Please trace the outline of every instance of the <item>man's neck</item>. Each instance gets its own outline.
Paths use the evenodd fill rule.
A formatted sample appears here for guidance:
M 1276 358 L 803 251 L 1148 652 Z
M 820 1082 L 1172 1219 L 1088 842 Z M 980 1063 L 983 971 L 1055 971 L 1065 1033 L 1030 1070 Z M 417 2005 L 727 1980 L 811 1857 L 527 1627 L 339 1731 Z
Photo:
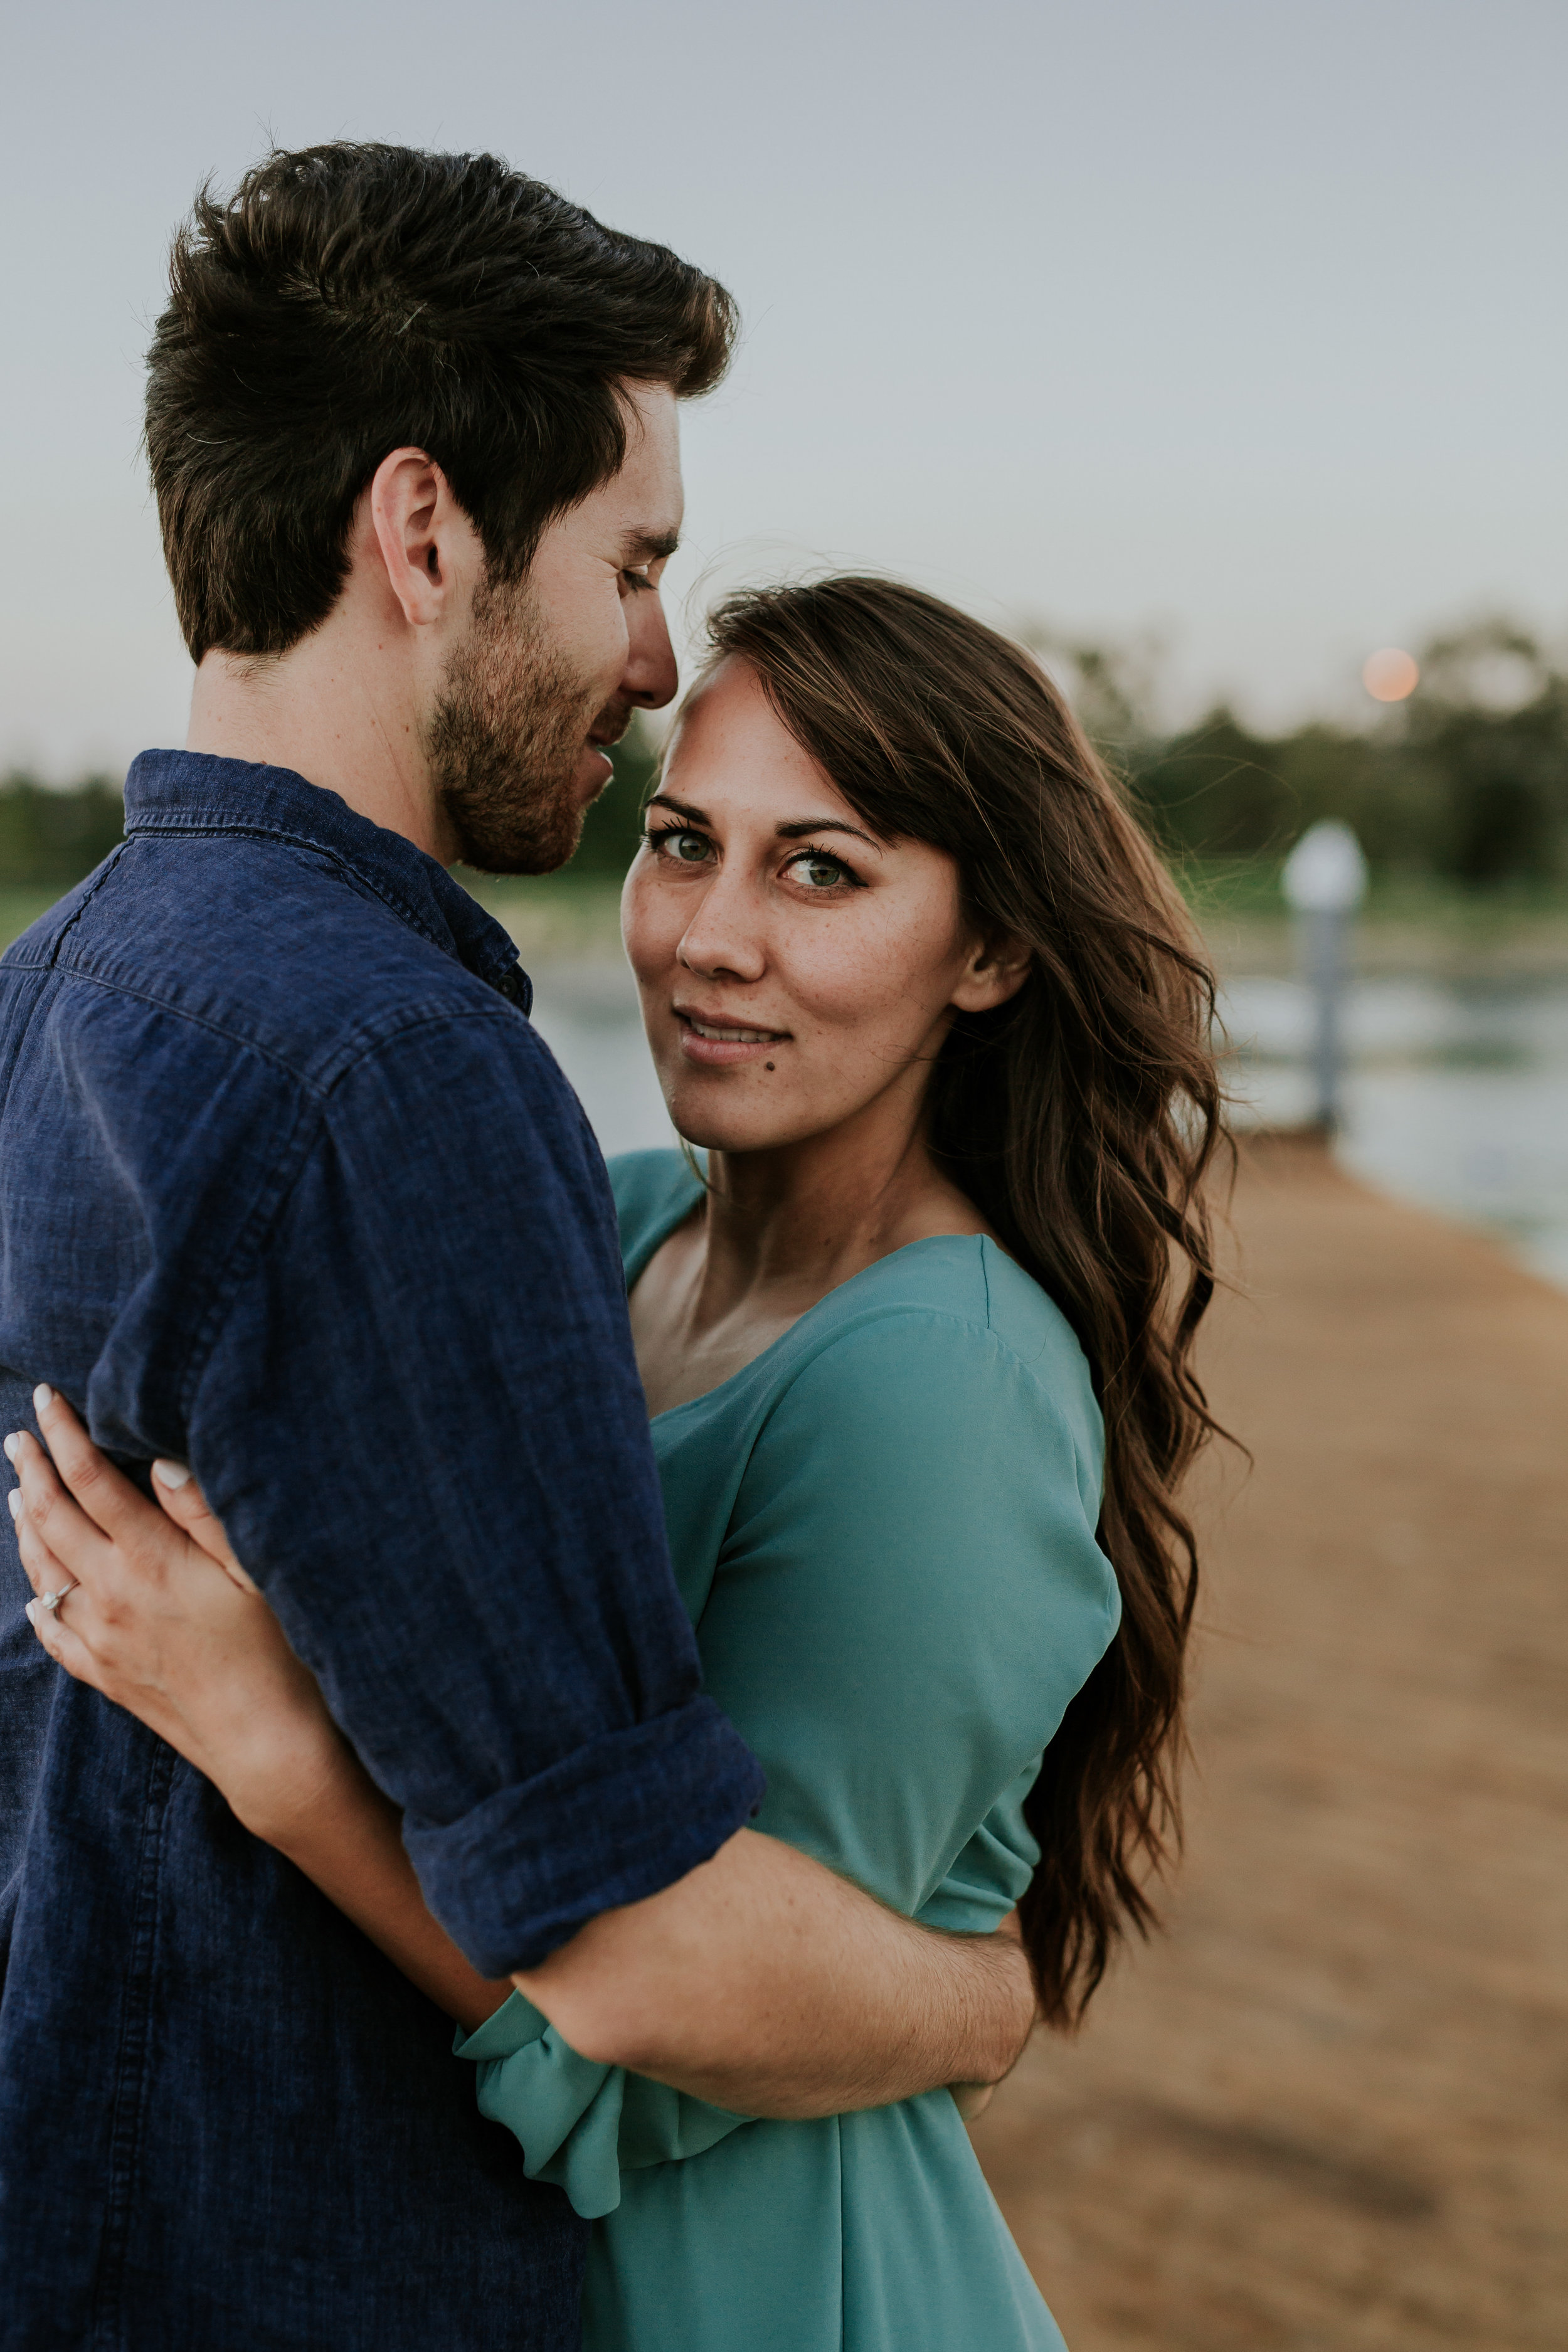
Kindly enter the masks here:
M 366 647 L 331 620 L 284 655 L 249 658 L 211 651 L 197 668 L 186 745 L 191 751 L 289 769 L 340 798 L 370 821 L 396 832 L 445 863 L 457 853 L 432 789 L 413 697 L 384 641 Z

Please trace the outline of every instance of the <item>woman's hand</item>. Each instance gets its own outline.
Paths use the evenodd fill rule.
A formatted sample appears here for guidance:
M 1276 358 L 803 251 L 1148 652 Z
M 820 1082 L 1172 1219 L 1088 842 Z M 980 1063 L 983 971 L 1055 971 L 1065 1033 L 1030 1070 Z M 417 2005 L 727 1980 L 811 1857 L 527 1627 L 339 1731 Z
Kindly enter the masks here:
M 401 1818 L 331 1721 L 314 1679 L 295 1656 L 184 1465 L 158 1461 L 152 1471 L 160 1507 L 147 1501 L 91 1443 L 71 1409 L 47 1386 L 33 1397 L 49 1454 L 26 1433 L 6 1437 L 4 1449 L 21 1483 L 9 1496 L 25 1567 L 36 1596 L 26 1612 L 42 1644 L 63 1668 L 138 1717 L 213 1781 L 247 1830 L 288 1855 L 421 1990 L 470 2032 L 510 1997 L 511 1985 L 480 1978 L 427 1910 L 401 1840 Z
M 246 1827 L 274 1844 L 286 1844 L 291 1821 L 309 1809 L 341 1762 L 342 1744 L 312 1677 L 289 1649 L 276 1619 L 235 1557 L 194 1478 L 182 1465 L 159 1461 L 152 1473 L 161 1508 L 142 1496 L 92 1444 L 68 1405 L 48 1388 L 38 1388 L 33 1400 L 50 1453 L 26 1433 L 6 1437 L 4 1449 L 21 1484 L 9 1496 L 23 1562 L 36 1597 L 26 1612 L 42 1644 L 63 1668 L 138 1717 L 215 1782 Z M 42 1596 L 61 1591 L 66 1598 L 47 1609 Z

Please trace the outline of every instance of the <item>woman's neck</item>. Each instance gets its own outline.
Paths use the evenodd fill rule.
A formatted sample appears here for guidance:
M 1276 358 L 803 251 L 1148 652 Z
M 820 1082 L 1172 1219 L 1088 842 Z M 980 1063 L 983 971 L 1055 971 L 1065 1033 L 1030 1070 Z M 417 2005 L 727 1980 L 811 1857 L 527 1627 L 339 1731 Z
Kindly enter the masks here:
M 773 1150 L 710 1154 L 700 1285 L 692 1304 L 698 1322 L 721 1319 L 749 1298 L 768 1299 L 776 1312 L 801 1312 L 872 1263 L 910 1242 L 942 1233 L 982 1231 L 983 1223 L 968 1200 L 937 1172 L 921 1134 L 888 1139 L 847 1138 L 837 1133 Z
M 924 1137 L 905 1122 L 862 1122 L 775 1150 L 710 1153 L 708 1192 L 695 1214 L 657 1250 L 630 1296 L 633 1335 L 650 1412 L 656 1415 L 710 1391 L 744 1368 L 831 1291 L 889 1253 L 920 1239 L 988 1231 L 973 1205 L 934 1167 Z

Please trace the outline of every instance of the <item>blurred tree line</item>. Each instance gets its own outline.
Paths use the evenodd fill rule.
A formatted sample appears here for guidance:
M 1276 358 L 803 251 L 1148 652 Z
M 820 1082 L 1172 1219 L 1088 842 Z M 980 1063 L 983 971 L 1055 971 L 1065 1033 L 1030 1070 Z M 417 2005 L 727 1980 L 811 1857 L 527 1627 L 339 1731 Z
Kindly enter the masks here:
M 100 775 L 70 787 L 51 787 L 26 774 L 14 772 L 0 781 L 0 887 L 68 889 L 98 865 L 122 838 L 123 805 L 120 785 Z M 596 877 L 621 879 L 642 832 L 640 810 L 657 762 L 657 751 L 641 723 L 636 719 L 625 740 L 614 749 L 615 775 L 585 820 L 583 840 L 569 870 Z
M 23 774 L 12 774 L 0 782 L 0 886 L 68 889 L 97 865 L 121 838 L 123 811 L 120 786 L 100 775 L 68 789 L 54 789 Z
M 642 805 L 651 789 L 658 760 L 658 750 L 641 717 L 634 714 L 632 724 L 620 742 L 612 748 L 615 774 L 587 814 L 579 847 L 567 871 L 620 883 L 642 837 Z
M 1385 709 L 1365 731 L 1315 721 L 1282 736 L 1256 735 L 1223 705 L 1178 735 L 1162 734 L 1150 719 L 1155 661 L 1148 646 L 1114 650 L 1058 640 L 1039 630 L 1030 637 L 1068 691 L 1086 730 L 1128 782 L 1142 813 L 1170 852 L 1204 859 L 1278 859 L 1317 818 L 1338 817 L 1352 826 L 1375 868 L 1435 874 L 1476 889 L 1568 876 L 1568 676 L 1527 632 L 1500 619 L 1432 641 L 1419 656 L 1421 680 L 1407 702 Z
M 1167 849 L 1177 856 L 1228 862 L 1277 861 L 1309 823 L 1329 815 L 1351 824 L 1376 869 L 1437 875 L 1474 888 L 1568 878 L 1568 675 L 1526 631 L 1499 619 L 1432 641 L 1420 655 L 1421 681 L 1408 702 L 1383 710 L 1365 730 L 1316 721 L 1278 737 L 1253 733 L 1225 706 L 1179 734 L 1162 733 L 1153 719 L 1158 666 L 1149 645 L 1107 649 L 1034 630 L 1026 635 L 1069 692 L 1088 732 L 1127 781 L 1142 811 Z M 120 790 L 103 776 L 61 790 L 16 773 L 0 783 L 0 887 L 68 888 L 101 859 L 121 836 Z M 615 776 L 588 815 L 569 874 L 618 881 L 635 851 L 658 751 L 640 719 L 614 752 Z

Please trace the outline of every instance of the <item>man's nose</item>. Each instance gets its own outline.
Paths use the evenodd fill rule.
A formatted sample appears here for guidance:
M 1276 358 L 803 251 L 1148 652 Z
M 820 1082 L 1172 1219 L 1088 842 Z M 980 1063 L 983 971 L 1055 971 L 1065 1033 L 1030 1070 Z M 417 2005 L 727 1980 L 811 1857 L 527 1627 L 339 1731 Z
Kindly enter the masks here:
M 679 684 L 679 670 L 660 596 L 657 590 L 645 589 L 629 599 L 627 660 L 621 685 L 621 697 L 627 702 L 647 709 L 663 708 L 674 698 Z

